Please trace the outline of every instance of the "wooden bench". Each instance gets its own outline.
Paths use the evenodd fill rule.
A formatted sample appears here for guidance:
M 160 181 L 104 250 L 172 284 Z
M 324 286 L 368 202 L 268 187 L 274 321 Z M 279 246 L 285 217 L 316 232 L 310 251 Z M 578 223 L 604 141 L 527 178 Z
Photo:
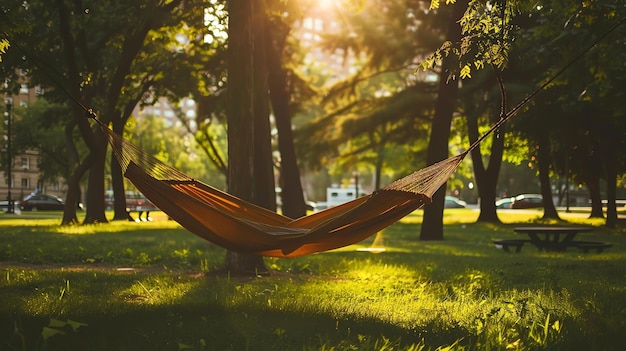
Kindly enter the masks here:
M 604 251 L 604 250 L 613 246 L 613 244 L 608 242 L 583 241 L 576 241 L 571 244 L 571 246 L 576 247 L 580 249 L 585 253 L 589 253 L 591 249 L 592 250 L 596 250 L 597 253 L 600 253 Z
M 510 247 L 514 247 L 515 248 L 515 252 L 518 253 L 521 251 L 522 246 L 526 243 L 530 242 L 530 240 L 526 239 L 493 239 L 492 241 L 496 247 L 497 248 L 502 248 L 507 252 L 511 252 Z

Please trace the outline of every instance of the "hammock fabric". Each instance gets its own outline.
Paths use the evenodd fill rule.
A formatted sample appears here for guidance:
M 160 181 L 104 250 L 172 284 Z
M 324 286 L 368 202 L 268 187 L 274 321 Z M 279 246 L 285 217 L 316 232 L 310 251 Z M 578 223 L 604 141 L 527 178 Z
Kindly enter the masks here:
M 156 206 L 189 231 L 202 238 L 231 251 L 242 253 L 283 258 L 300 256 L 335 249 L 357 243 L 378 232 L 431 201 L 432 196 L 449 178 L 468 152 L 454 156 L 418 171 L 366 196 L 351 201 L 298 219 L 292 219 L 245 201 L 194 179 L 158 160 L 123 138 L 95 119 L 108 139 L 126 177 Z

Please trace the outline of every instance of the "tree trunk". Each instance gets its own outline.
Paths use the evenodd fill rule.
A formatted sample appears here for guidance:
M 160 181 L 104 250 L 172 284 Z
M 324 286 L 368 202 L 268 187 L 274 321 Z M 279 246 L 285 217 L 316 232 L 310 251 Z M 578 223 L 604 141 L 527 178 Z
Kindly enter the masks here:
M 228 148 L 229 162 L 228 189 L 231 194 L 267 208 L 276 207 L 271 157 L 266 70 L 263 36 L 264 32 L 263 28 L 265 17 L 262 0 L 253 0 L 245 2 L 230 0 L 228 4 L 229 17 L 228 76 Z M 224 263 L 225 269 L 235 274 L 260 274 L 268 271 L 261 256 L 242 255 L 228 250 Z
M 597 144 L 593 144 L 591 152 L 587 158 L 587 167 L 585 179 L 590 195 L 591 203 L 591 209 L 590 218 L 604 218 L 603 208 L 600 187 L 600 179 L 601 159 L 598 151 L 599 147 Z
M 93 157 L 93 163 L 89 170 L 88 181 L 88 188 L 86 202 L 86 213 L 83 224 L 103 223 L 107 223 L 108 221 L 105 215 L 104 192 L 104 167 L 106 159 L 106 148 L 107 142 L 100 130 L 96 130 L 94 133 L 94 143 L 97 147 L 92 151 Z
M 388 124 L 386 123 L 380 127 L 380 131 L 378 141 L 375 135 L 376 131 L 371 132 L 369 137 L 372 144 L 377 146 L 375 147 L 376 153 L 376 158 L 374 163 L 375 175 L 374 186 L 374 190 L 380 189 L 381 185 L 382 172 L 385 161 L 386 154 L 385 151 L 385 145 L 388 138 Z
M 66 197 L 66 205 L 64 209 L 61 225 L 73 225 L 79 223 L 76 213 L 76 206 L 72 205 L 68 205 L 75 203 L 79 197 L 80 193 L 80 180 L 88 169 L 90 168 L 92 163 L 92 159 L 89 154 L 74 170 L 71 176 L 68 180 L 68 191 Z
M 477 222 L 501 223 L 497 214 L 495 202 L 497 191 L 496 189 L 501 166 L 504 147 L 504 136 L 494 135 L 492 138 L 491 153 L 488 166 L 485 168 L 480 147 L 475 148 L 471 152 L 472 160 L 478 193 L 480 200 L 480 213 Z M 478 116 L 468 116 L 468 135 L 471 144 L 479 138 L 478 130 Z M 504 133 L 501 129 L 498 133 Z
M 382 147 L 378 147 L 377 149 L 375 165 L 375 177 L 374 190 L 376 190 L 380 189 L 381 185 L 382 169 L 383 169 L 384 161 L 384 148 Z
M 479 146 L 471 151 L 472 161 L 478 194 L 480 201 L 480 213 L 477 222 L 501 223 L 498 216 L 495 201 L 497 193 L 497 184 L 501 167 L 504 147 L 504 126 L 492 135 L 491 154 L 486 168 L 483 159 L 483 155 Z M 479 114 L 473 106 L 474 98 L 470 96 L 467 109 L 467 126 L 469 142 L 474 143 L 479 137 L 479 128 L 478 124 Z M 506 96 L 502 95 L 500 110 L 500 115 L 489 113 L 493 117 L 489 119 L 492 123 L 501 117 L 506 108 Z M 504 90 L 500 92 L 504 95 Z M 489 99 L 486 104 L 489 105 Z
M 612 159 L 607 161 L 607 215 L 606 219 L 605 226 L 609 228 L 616 228 L 617 222 L 616 191 L 617 193 L 617 173 L 615 163 L 617 159 Z M 607 154 L 607 157 L 611 156 L 615 153 L 611 152 Z
M 79 223 L 77 216 L 77 210 L 76 206 L 68 204 L 76 204 L 80 199 L 80 180 L 88 167 L 84 167 L 84 165 L 79 165 L 78 156 L 73 138 L 74 124 L 67 124 L 64 129 L 65 142 L 68 149 L 67 159 L 68 157 L 68 168 L 69 172 L 67 172 L 68 190 L 66 196 L 66 205 L 64 208 L 61 225 L 73 225 Z
M 91 140 L 88 136 L 92 133 L 89 124 L 84 117 L 84 111 L 78 107 L 74 107 L 73 112 L 73 121 L 69 122 L 65 130 L 66 143 L 68 146 L 68 163 L 69 167 L 75 167 L 72 171 L 72 175 L 69 180 L 68 185 L 68 191 L 62 220 L 62 224 L 74 224 L 78 223 L 75 203 L 78 201 L 80 181 L 85 172 L 89 169 L 93 161 L 91 154 L 93 150 Z M 62 0 L 57 0 L 55 4 L 59 17 L 59 32 L 63 43 L 64 53 L 64 58 L 67 63 L 67 73 L 69 81 L 69 91 L 72 96 L 77 97 L 82 96 L 82 102 L 87 103 L 90 99 L 80 89 L 80 85 L 82 81 L 79 71 L 77 61 L 75 55 L 75 43 L 71 27 L 67 8 Z M 88 156 L 79 164 L 79 158 L 72 134 L 75 127 L 77 127 L 89 150 Z
M 280 168 L 282 182 L 281 186 L 282 210 L 283 215 L 292 218 L 298 218 L 306 215 L 306 208 L 300 176 L 300 172 L 297 162 L 293 137 L 293 132 L 291 128 L 291 115 L 289 110 L 290 94 L 288 77 L 281 61 L 281 54 L 284 48 L 287 30 L 269 32 L 269 21 L 266 26 L 268 67 L 269 67 L 269 91 L 278 133 L 278 145 L 281 157 Z M 273 38 L 270 33 L 274 33 Z
M 458 82 L 454 79 L 449 85 L 447 82 L 450 67 L 454 59 L 449 56 L 443 59 L 441 71 L 439 75 L 439 79 L 438 94 L 435 107 L 435 112 L 427 153 L 427 164 L 431 165 L 448 157 L 448 144 L 453 113 L 455 109 L 458 90 Z M 420 234 L 420 240 L 443 240 L 443 215 L 446 184 L 443 184 L 440 188 L 434 195 L 431 204 L 425 206 L 424 211 L 423 221 Z M 468 0 L 462 0 L 455 3 L 453 7 L 453 13 L 449 21 L 446 38 L 455 43 L 461 39 L 461 29 L 457 21 L 461 18 L 468 5 Z
M 550 154 L 551 152 L 549 136 L 545 133 L 540 136 L 538 154 L 538 161 L 540 184 L 541 192 L 543 199 L 544 214 L 542 219 L 560 219 L 552 198 L 552 191 L 550 181 L 550 170 L 551 158 Z
M 589 193 L 591 203 L 591 207 L 590 218 L 604 218 L 602 201 L 601 197 L 600 186 L 600 179 L 599 174 L 591 173 L 587 175 L 585 183 L 586 183 Z
M 74 111 L 74 120 L 66 127 L 65 132 L 66 142 L 70 151 L 68 152 L 69 164 L 74 167 L 68 183 L 68 191 L 62 221 L 62 225 L 70 224 L 74 224 L 78 223 L 75 204 L 79 201 L 80 188 L 80 181 L 84 175 L 91 167 L 95 163 L 94 152 L 95 145 L 93 135 L 89 121 L 85 118 L 83 109 L 77 108 Z M 87 156 L 78 164 L 78 156 L 73 139 L 73 130 L 76 125 L 89 150 Z M 87 202 L 86 206 L 90 205 Z
M 617 224 L 617 209 L 616 205 L 617 187 L 617 168 L 618 156 L 617 158 L 618 149 L 615 145 L 619 145 L 620 139 L 616 132 L 617 128 L 614 123 L 611 122 L 606 125 L 604 140 L 605 150 L 603 154 L 606 172 L 607 192 L 607 204 L 606 213 L 607 211 L 605 226 L 609 228 L 616 228 Z
M 114 211 L 114 215 L 113 220 L 132 220 L 131 216 L 128 212 L 126 206 L 124 179 L 120 164 L 113 153 L 111 156 L 110 164 L 111 180 L 114 199 L 113 207 Z M 119 135 L 123 135 L 125 121 L 120 120 L 118 123 L 113 122 L 113 131 Z

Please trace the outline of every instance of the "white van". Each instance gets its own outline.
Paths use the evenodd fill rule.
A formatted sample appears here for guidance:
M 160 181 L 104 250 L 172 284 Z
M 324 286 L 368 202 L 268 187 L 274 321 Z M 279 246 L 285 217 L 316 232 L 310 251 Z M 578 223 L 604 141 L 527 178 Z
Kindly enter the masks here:
M 330 207 L 336 206 L 355 199 L 357 198 L 356 189 L 353 185 L 352 187 L 343 188 L 337 187 L 331 187 L 327 188 L 327 206 Z M 359 191 L 358 197 L 364 196 L 368 194 Z

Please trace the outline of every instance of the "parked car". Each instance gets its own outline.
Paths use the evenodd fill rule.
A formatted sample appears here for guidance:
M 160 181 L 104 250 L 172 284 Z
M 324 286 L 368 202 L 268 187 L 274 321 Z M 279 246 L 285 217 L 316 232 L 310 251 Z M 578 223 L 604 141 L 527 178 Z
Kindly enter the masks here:
M 467 203 L 455 197 L 451 196 L 446 196 L 445 198 L 444 207 L 447 208 L 465 208 L 467 207 Z
M 499 209 L 510 209 L 511 207 L 511 205 L 514 200 L 514 198 L 502 198 L 504 199 L 497 200 L 495 203 L 496 208 Z
M 8 210 L 8 201 L 4 200 L 5 201 L 0 201 L 0 211 L 4 211 Z M 14 207 L 14 209 L 18 209 L 16 208 L 20 207 L 21 201 L 17 200 L 12 200 Z
M 513 198 L 510 208 L 514 209 L 537 208 L 543 208 L 543 202 L 542 195 L 538 194 L 522 194 Z
M 65 205 L 62 199 L 52 195 L 40 193 L 31 193 L 25 197 L 21 203 L 20 208 L 25 211 L 50 210 L 63 210 Z
M 328 203 L 326 202 L 316 202 L 313 210 L 314 212 L 318 212 L 324 210 L 328 208 Z

